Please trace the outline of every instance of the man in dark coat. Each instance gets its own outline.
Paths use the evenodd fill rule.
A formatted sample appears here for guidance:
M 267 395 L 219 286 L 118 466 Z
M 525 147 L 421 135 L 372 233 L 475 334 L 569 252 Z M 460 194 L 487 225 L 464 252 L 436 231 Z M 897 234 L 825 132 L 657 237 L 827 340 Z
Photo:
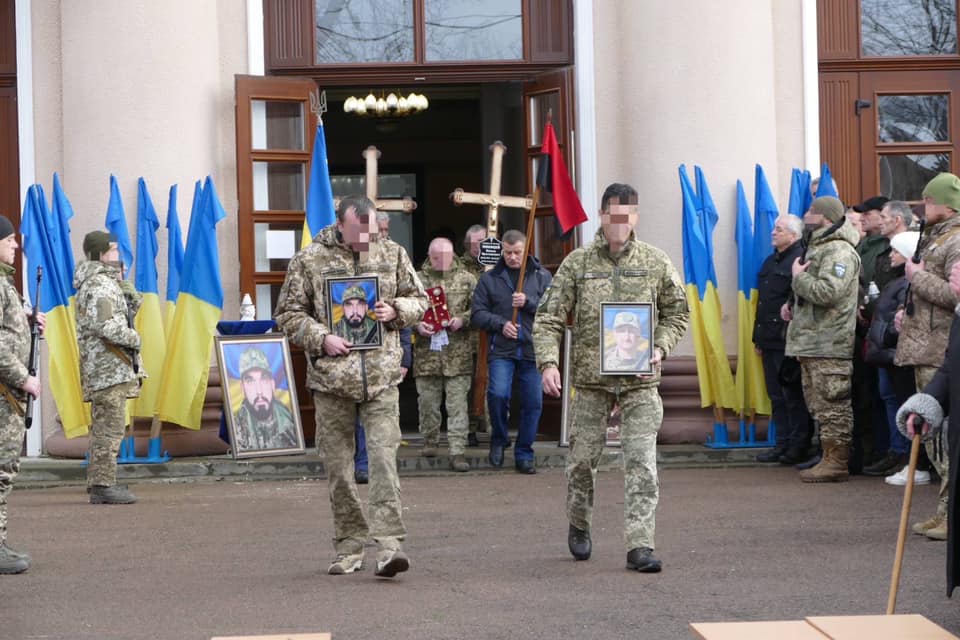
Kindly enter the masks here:
M 773 253 L 763 262 L 758 274 L 758 304 L 752 339 L 756 350 L 761 356 L 767 390 L 771 400 L 773 421 L 776 426 L 776 445 L 774 449 L 756 456 L 759 462 L 780 462 L 784 464 L 796 464 L 805 460 L 812 433 L 810 417 L 805 403 L 799 374 L 792 380 L 782 376 L 786 338 L 786 324 L 780 316 L 780 309 L 792 296 L 792 264 L 803 252 L 801 237 L 803 230 L 803 220 L 787 213 L 776 220 L 772 234 Z M 788 364 L 799 370 L 799 365 L 794 360 Z
M 951 372 L 960 372 L 960 318 L 957 314 L 960 309 L 958 304 L 951 326 L 945 359 L 931 381 L 924 387 L 923 391 L 912 396 L 903 405 L 897 413 L 897 421 L 902 433 L 909 438 L 913 438 L 916 428 L 921 427 L 925 439 L 932 439 L 942 447 L 945 439 L 949 441 L 949 459 L 960 461 L 960 419 L 949 421 L 947 438 L 943 437 L 942 427 L 947 424 L 946 417 L 960 415 L 960 375 L 955 375 Z M 947 597 L 951 596 L 953 591 L 960 583 L 960 535 L 956 530 L 960 523 L 960 511 L 957 500 L 958 465 L 950 465 L 949 472 L 946 579 Z M 960 261 L 952 266 L 949 278 L 950 287 L 956 297 L 960 298 Z

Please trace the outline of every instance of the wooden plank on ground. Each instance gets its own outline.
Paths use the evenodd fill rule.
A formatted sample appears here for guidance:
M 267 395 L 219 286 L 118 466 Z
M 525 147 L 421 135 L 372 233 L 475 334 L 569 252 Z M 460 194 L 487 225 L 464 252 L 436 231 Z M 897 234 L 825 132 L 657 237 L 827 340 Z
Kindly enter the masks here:
M 805 620 L 833 640 L 960 640 L 955 636 L 921 615 L 912 614 L 904 615 L 840 616 L 808 617 Z
M 827 636 L 822 634 L 805 621 L 759 621 L 751 622 L 690 623 L 691 628 L 697 636 L 703 640 L 769 640 L 773 637 L 777 640 L 827 640 Z

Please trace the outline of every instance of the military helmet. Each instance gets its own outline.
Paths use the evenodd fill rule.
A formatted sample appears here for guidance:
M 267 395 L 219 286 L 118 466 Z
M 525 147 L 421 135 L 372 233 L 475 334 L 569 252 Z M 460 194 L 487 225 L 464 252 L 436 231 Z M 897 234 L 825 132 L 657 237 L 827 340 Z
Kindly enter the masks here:
M 252 347 L 242 353 L 239 362 L 239 368 L 241 377 L 248 371 L 252 369 L 260 369 L 269 374 L 271 373 L 271 367 L 268 359 L 265 353 L 260 349 L 256 347 Z
M 634 328 L 638 333 L 641 332 L 640 324 L 635 314 L 631 312 L 618 312 L 614 319 L 614 328 L 615 330 L 621 327 L 626 326 Z
M 343 293 L 342 300 L 344 302 L 351 299 L 357 299 L 367 302 L 367 295 L 364 289 L 359 285 L 353 285 L 346 288 Z

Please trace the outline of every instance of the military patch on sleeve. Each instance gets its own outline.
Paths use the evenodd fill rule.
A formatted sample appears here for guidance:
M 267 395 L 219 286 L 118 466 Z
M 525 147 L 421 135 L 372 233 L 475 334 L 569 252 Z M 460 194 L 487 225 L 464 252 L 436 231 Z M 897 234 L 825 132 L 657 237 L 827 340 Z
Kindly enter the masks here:
M 113 317 L 113 307 L 111 301 L 105 296 L 97 299 L 97 322 L 101 324 L 105 323 Z
M 846 265 L 840 262 L 836 262 L 833 267 L 833 271 L 838 278 L 842 278 L 845 273 L 847 268 Z

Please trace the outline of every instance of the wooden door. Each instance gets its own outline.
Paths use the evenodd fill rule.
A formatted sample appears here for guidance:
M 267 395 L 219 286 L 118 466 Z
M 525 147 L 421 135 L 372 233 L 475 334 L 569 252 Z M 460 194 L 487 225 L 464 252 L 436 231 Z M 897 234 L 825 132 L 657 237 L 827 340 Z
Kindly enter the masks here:
M 235 76 L 238 198 L 238 226 L 241 292 L 250 294 L 254 302 L 258 319 L 271 319 L 290 257 L 278 252 L 278 247 L 289 246 L 298 251 L 301 242 L 312 147 L 318 119 L 310 110 L 310 94 L 318 89 L 313 79 L 244 76 Z M 311 396 L 305 386 L 306 360 L 301 349 L 293 348 L 291 353 L 304 432 L 307 442 L 312 440 L 315 428 Z
M 924 185 L 939 172 L 957 172 L 960 147 L 960 73 L 945 71 L 887 71 L 859 73 L 861 182 L 863 198 L 879 194 L 892 199 L 912 201 L 919 200 Z
M 573 67 L 540 75 L 524 84 L 524 138 L 526 162 L 527 188 L 529 193 L 534 192 L 538 165 L 542 161 L 540 157 L 544 127 L 550 112 L 556 137 L 571 176 L 575 179 L 574 155 L 572 149 L 574 137 L 573 78 Z M 564 257 L 573 250 L 575 240 L 573 236 L 564 241 L 559 240 L 560 231 L 550 194 L 542 193 L 536 216 L 531 249 L 544 266 L 555 271 Z

